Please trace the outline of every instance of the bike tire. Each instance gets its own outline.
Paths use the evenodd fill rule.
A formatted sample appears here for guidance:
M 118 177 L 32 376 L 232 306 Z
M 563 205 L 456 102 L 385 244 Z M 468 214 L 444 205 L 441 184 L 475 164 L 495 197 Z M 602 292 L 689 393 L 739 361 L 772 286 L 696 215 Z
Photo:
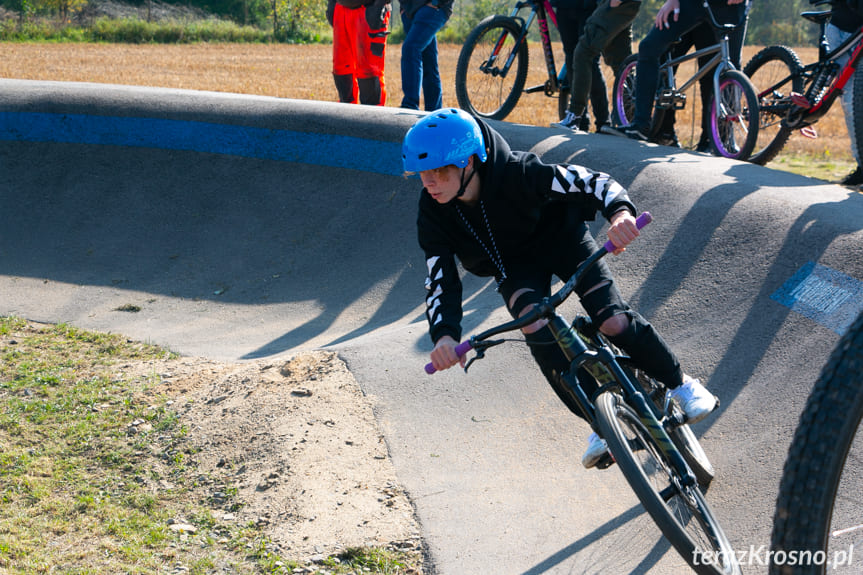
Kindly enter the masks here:
M 759 125 L 759 114 L 758 99 L 752 84 L 746 75 L 736 70 L 727 70 L 720 75 L 719 84 L 719 96 L 722 106 L 732 113 L 721 119 L 715 95 L 711 95 L 710 114 L 710 137 L 714 147 L 720 155 L 728 158 L 746 161 L 750 156 L 757 142 Z
M 826 558 L 834 558 L 860 538 L 860 529 L 843 533 L 843 528 L 860 525 L 861 494 L 863 486 L 863 434 L 858 432 L 863 413 L 863 315 L 861 313 L 832 352 L 808 398 L 793 438 L 782 474 L 771 539 L 771 551 L 789 557 L 789 553 L 825 553 Z M 791 565 L 789 561 L 773 560 L 769 575 L 820 575 L 826 572 L 828 563 Z M 838 566 L 834 563 L 830 574 L 860 573 L 860 559 L 856 563 Z
M 456 69 L 455 83 L 457 100 L 461 108 L 473 115 L 501 121 L 514 109 L 523 91 L 528 72 L 528 46 L 526 41 L 517 42 L 522 35 L 522 25 L 512 17 L 496 15 L 485 18 L 470 33 L 466 39 L 459 56 Z M 512 64 L 506 74 L 501 74 L 501 68 L 512 55 Z M 492 68 L 486 68 L 491 63 Z
M 790 102 L 791 91 L 800 93 L 804 92 L 804 80 L 800 73 L 802 64 L 798 56 L 790 47 L 776 45 L 764 48 L 754 55 L 743 69 L 743 73 L 749 78 L 756 90 L 759 102 L 759 132 L 755 147 L 749 158 L 750 163 L 764 165 L 773 160 L 783 148 L 792 134 L 792 130 L 785 125 L 784 121 Z M 762 92 L 785 78 L 789 78 L 788 82 L 769 92 Z M 860 110 L 863 111 L 862 101 Z
M 683 424 L 668 431 L 669 436 L 689 466 L 695 476 L 701 488 L 706 491 L 715 476 L 715 469 L 695 435 L 687 424 Z M 630 373 L 641 386 L 656 406 L 659 413 L 664 413 L 666 408 L 665 401 L 666 389 L 664 385 L 649 376 L 641 370 L 631 365 L 625 365 Z M 681 412 L 680 407 L 673 403 L 672 408 L 678 416 Z
M 741 571 L 729 542 L 697 485 L 682 486 L 679 481 L 670 480 L 676 474 L 662 454 L 657 442 L 635 412 L 616 393 L 604 392 L 596 400 L 596 416 L 600 431 L 622 473 L 648 513 L 674 548 L 699 575 L 740 575 Z
M 636 70 L 638 55 L 633 54 L 625 59 L 617 71 L 616 71 L 612 94 L 613 104 L 613 115 L 618 123 L 618 127 L 625 127 L 631 124 L 634 116 L 635 108 L 635 94 Z

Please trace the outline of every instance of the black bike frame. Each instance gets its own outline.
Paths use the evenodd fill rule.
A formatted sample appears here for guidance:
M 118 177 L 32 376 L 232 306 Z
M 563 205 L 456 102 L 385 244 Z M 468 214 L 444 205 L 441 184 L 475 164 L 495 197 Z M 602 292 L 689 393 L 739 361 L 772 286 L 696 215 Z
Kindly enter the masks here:
M 556 294 L 542 299 L 530 312 L 519 318 L 505 323 L 470 338 L 473 349 L 477 350 L 479 358 L 484 349 L 503 342 L 489 342 L 484 346 L 483 341 L 495 335 L 519 329 L 540 319 L 547 319 L 554 338 L 570 362 L 570 369 L 561 376 L 586 419 L 595 430 L 596 418 L 593 400 L 587 395 L 576 376 L 578 368 L 583 367 L 591 374 L 608 373 L 607 385 L 616 385 L 620 390 L 626 403 L 634 409 L 639 418 L 681 478 L 683 486 L 695 486 L 697 481 L 681 454 L 671 440 L 665 428 L 654 411 L 655 407 L 647 399 L 640 385 L 634 383 L 618 362 L 616 357 L 606 345 L 597 350 L 590 348 L 583 340 L 574 326 L 570 325 L 556 312 L 556 308 L 573 292 L 584 271 L 608 253 L 605 248 L 601 248 L 580 264 L 574 274 Z M 603 378 L 597 378 L 599 384 L 603 385 Z
M 515 6 L 509 16 L 518 21 L 522 22 L 522 34 L 516 41 L 515 45 L 504 67 L 501 75 L 505 77 L 509 70 L 520 45 L 527 40 L 528 31 L 534 20 L 538 21 L 543 52 L 549 79 L 543 84 L 523 89 L 524 93 L 532 93 L 543 91 L 550 96 L 559 91 L 560 83 L 565 76 L 565 66 L 558 75 L 557 72 L 548 23 L 549 16 L 553 24 L 557 28 L 556 15 L 549 0 L 521 0 Z M 518 15 L 524 8 L 529 8 L 530 12 L 526 20 Z M 495 55 L 499 52 L 504 36 L 502 36 L 495 49 Z

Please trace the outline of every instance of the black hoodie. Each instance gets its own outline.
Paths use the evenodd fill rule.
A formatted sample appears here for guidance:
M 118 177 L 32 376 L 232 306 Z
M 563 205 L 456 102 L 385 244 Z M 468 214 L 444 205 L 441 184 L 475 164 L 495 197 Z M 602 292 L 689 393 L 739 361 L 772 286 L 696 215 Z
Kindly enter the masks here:
M 462 286 L 455 260 L 456 256 L 466 270 L 478 276 L 501 278 L 502 272 L 495 261 L 498 253 L 504 269 L 513 269 L 539 250 L 555 248 L 546 239 L 567 222 L 594 220 L 597 210 L 607 219 L 623 208 L 635 214 L 635 209 L 624 188 L 606 174 L 575 165 L 545 164 L 533 153 L 512 151 L 503 137 L 479 119 L 489 159 L 476 169 L 481 184 L 479 205 L 471 207 L 456 199 L 442 206 L 423 189 L 420 198 L 417 224 L 419 244 L 424 251 L 428 268 L 426 310 L 432 342 L 447 334 L 459 341 L 461 336 L 462 302 Z

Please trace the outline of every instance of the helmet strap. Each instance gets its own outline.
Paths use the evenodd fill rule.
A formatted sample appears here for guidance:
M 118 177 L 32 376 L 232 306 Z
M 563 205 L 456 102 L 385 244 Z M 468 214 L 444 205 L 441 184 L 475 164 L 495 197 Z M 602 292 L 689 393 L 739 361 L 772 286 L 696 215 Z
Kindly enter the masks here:
M 474 167 L 465 181 L 465 172 L 466 168 L 462 168 L 460 179 L 460 187 L 456 195 L 457 198 L 461 198 L 464 194 L 468 185 L 471 181 L 476 172 Z

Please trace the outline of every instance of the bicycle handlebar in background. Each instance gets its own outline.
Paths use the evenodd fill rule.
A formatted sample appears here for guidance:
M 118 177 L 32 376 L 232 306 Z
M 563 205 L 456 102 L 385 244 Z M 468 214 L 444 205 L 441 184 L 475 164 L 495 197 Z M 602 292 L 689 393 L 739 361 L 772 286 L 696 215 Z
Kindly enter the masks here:
M 460 358 L 473 348 L 470 340 L 468 339 L 460 343 L 455 347 L 455 351 L 458 357 Z M 639 215 L 636 221 L 637 229 L 642 230 L 641 229 L 652 221 L 652 217 L 651 213 L 646 211 Z M 610 253 L 617 249 L 611 240 L 608 240 L 601 249 L 606 252 Z M 428 362 L 424 368 L 426 373 L 430 375 L 436 373 L 436 370 L 431 362 Z

